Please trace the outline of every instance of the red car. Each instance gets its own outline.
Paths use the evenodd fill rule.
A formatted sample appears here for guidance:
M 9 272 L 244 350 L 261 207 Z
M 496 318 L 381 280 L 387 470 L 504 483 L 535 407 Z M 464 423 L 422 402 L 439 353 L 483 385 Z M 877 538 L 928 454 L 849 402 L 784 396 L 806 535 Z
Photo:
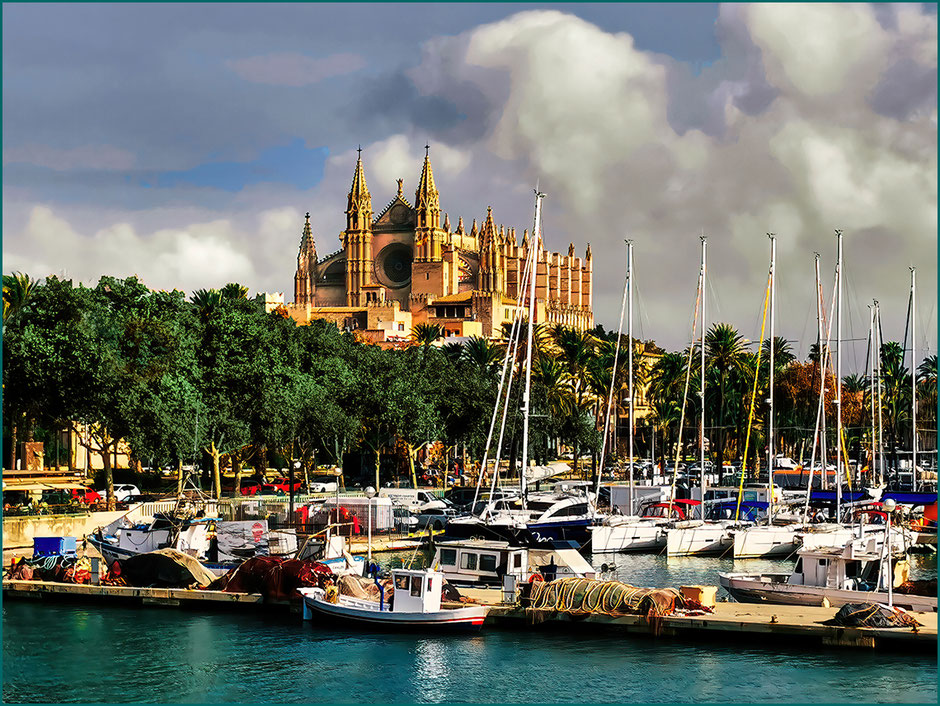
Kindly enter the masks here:
M 267 492 L 262 485 L 256 481 L 246 480 L 248 481 L 242 481 L 240 491 L 241 495 L 248 496 L 252 496 L 258 494 L 263 494 Z
M 289 478 L 275 478 L 270 483 L 263 486 L 266 492 L 281 492 L 285 494 L 289 494 L 291 485 Z M 293 484 L 293 489 L 295 493 L 299 492 L 303 484 L 302 481 L 295 480 Z
M 84 504 L 93 504 L 104 500 L 103 496 L 92 488 L 82 488 L 78 489 L 71 489 L 70 496 L 73 500 L 77 500 Z

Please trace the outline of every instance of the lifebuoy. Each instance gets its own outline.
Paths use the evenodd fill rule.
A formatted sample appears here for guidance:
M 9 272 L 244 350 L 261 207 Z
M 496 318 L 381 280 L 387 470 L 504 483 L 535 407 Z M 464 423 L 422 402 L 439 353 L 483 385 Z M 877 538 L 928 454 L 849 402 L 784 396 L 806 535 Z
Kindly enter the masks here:
M 536 572 L 531 575 L 528 579 L 529 583 L 542 582 L 545 580 L 541 573 Z

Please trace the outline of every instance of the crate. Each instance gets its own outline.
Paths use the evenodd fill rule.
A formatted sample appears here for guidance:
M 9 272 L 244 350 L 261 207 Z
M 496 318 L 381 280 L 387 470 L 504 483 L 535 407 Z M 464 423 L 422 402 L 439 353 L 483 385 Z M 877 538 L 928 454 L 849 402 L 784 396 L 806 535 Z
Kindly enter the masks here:
M 34 537 L 33 542 L 33 557 L 39 557 L 62 556 L 71 557 L 76 557 L 77 553 L 77 539 L 74 537 Z
M 707 607 L 714 608 L 716 604 L 717 587 L 704 585 L 693 585 L 689 586 L 681 586 L 680 591 L 684 597 L 697 601 Z

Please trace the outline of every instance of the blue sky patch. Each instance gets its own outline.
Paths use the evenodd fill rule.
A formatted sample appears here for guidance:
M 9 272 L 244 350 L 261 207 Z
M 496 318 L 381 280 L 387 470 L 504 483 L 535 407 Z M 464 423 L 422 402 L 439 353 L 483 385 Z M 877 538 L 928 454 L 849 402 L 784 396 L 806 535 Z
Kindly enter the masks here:
M 288 144 L 269 148 L 263 151 L 256 160 L 249 162 L 214 162 L 204 163 L 187 170 L 167 172 L 158 175 L 156 185 L 162 187 L 171 187 L 183 184 L 216 188 L 231 192 L 237 192 L 247 186 L 265 182 L 272 182 L 290 184 L 301 190 L 311 189 L 323 179 L 325 161 L 330 151 L 326 147 L 306 148 L 302 139 L 296 138 Z

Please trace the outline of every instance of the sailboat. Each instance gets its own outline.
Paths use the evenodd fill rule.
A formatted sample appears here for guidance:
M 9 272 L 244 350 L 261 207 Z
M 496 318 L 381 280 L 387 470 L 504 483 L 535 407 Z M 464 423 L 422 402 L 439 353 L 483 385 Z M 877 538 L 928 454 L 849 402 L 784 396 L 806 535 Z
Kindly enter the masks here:
M 774 466 L 776 459 L 774 447 L 774 368 L 776 264 L 776 239 L 774 234 L 768 234 L 771 242 L 769 342 L 768 432 L 767 439 L 768 478 L 767 491 L 768 504 L 766 522 L 744 529 L 732 530 L 733 546 L 733 555 L 735 559 L 790 555 L 798 546 L 795 532 L 801 525 L 793 523 L 782 526 L 773 524 L 776 499 L 774 489 Z
M 730 549 L 732 544 L 731 530 L 743 523 L 738 519 L 723 519 L 719 514 L 726 508 L 720 502 L 709 507 L 706 494 L 704 447 L 704 389 L 706 312 L 705 308 L 706 238 L 702 235 L 701 261 L 697 300 L 701 301 L 702 307 L 700 365 L 700 392 L 701 414 L 699 432 L 701 487 L 700 519 L 676 521 L 665 529 L 666 556 L 681 556 L 722 554 Z M 681 449 L 681 435 L 685 412 L 685 398 L 680 419 L 680 434 L 675 466 L 678 466 Z M 686 397 L 688 393 L 689 372 L 691 372 L 692 348 L 690 346 L 689 359 L 689 367 L 686 378 Z M 718 514 L 713 517 L 709 517 L 709 508 Z M 697 312 L 693 317 L 693 339 Z
M 627 240 L 627 262 L 623 298 L 604 427 L 604 443 L 601 450 L 600 467 L 602 473 L 605 457 L 623 326 L 624 312 L 628 312 L 628 386 L 629 408 L 628 454 L 628 515 L 613 514 L 599 519 L 591 529 L 591 551 L 595 553 L 643 551 L 657 550 L 666 546 L 665 526 L 671 522 L 677 513 L 684 517 L 679 509 L 665 505 L 666 512 L 657 514 L 656 510 L 663 510 L 662 503 L 646 503 L 639 516 L 633 514 L 635 505 L 633 444 L 634 438 L 633 349 L 633 240 Z M 597 481 L 597 495 L 600 496 L 600 472 Z
M 541 202 L 545 195 L 536 190 L 536 197 L 532 244 L 527 254 L 526 263 L 518 293 L 516 312 L 504 361 L 497 400 L 492 417 L 474 503 L 481 490 L 483 472 L 488 466 L 488 456 L 500 411 L 502 416 L 493 469 L 490 498 L 496 498 L 496 487 L 515 370 L 514 362 L 521 343 L 521 312 L 523 303 L 528 297 L 528 320 L 524 383 L 522 395 L 523 430 L 519 497 L 492 499 L 477 514 L 451 520 L 446 527 L 447 537 L 462 539 L 473 538 L 508 541 L 516 545 L 532 547 L 552 546 L 556 541 L 574 541 L 580 546 L 588 541 L 588 528 L 593 521 L 591 493 L 576 488 L 549 493 L 528 493 L 528 486 L 532 472 L 528 463 L 528 447 L 533 343 L 536 300 L 536 265 L 541 233 Z

